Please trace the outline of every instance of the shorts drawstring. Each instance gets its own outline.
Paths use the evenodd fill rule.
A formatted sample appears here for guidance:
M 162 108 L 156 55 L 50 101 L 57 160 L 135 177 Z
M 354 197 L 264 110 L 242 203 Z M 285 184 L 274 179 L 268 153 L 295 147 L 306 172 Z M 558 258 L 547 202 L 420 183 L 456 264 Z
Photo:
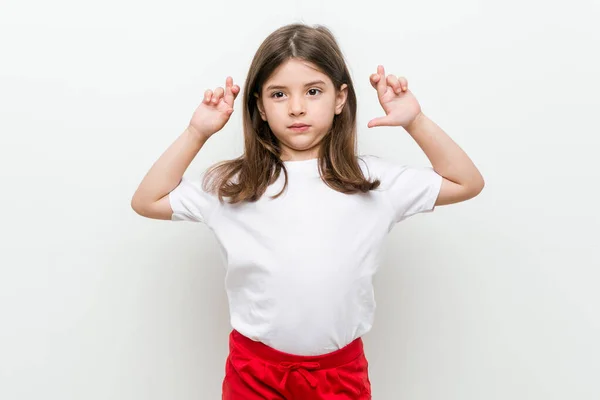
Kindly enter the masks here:
M 315 377 L 310 374 L 309 370 L 315 370 L 320 368 L 320 363 L 316 362 L 280 362 L 277 367 L 281 370 L 285 370 L 285 372 L 281 382 L 281 386 L 284 390 L 287 380 L 288 376 L 291 372 L 295 370 L 299 372 L 307 381 L 312 388 L 316 388 L 318 381 Z

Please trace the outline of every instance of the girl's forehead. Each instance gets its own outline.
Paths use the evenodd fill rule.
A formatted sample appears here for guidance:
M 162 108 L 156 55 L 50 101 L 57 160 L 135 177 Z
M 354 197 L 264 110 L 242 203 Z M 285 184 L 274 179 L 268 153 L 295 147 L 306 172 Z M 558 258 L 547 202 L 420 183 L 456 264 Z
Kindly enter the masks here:
M 320 80 L 326 83 L 331 83 L 329 77 L 318 69 L 314 64 L 304 60 L 290 59 L 278 66 L 265 82 L 267 84 L 271 84 L 283 86 L 292 85 L 296 86 L 305 84 L 314 81 Z

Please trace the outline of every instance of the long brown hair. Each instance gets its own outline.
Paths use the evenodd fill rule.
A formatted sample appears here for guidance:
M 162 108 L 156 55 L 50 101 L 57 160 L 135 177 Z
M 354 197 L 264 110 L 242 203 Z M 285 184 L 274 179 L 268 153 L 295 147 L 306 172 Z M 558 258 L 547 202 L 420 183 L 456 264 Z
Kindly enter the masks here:
M 274 198 L 279 197 L 287 187 L 288 175 L 284 164 L 280 157 L 281 149 L 277 139 L 271 130 L 267 122 L 263 121 L 259 113 L 256 94 L 262 93 L 262 86 L 279 65 L 291 58 L 304 60 L 313 64 L 331 79 L 337 92 L 344 83 L 348 86 L 347 100 L 341 113 L 335 116 L 330 130 L 323 138 L 319 147 L 319 171 L 321 178 L 329 187 L 340 192 L 349 194 L 376 189 L 380 184 L 379 180 L 369 181 L 364 176 L 357 160 L 356 96 L 352 81 L 342 53 L 334 36 L 329 29 L 321 25 L 311 27 L 301 23 L 293 23 L 279 28 L 268 36 L 259 47 L 251 63 L 244 88 L 243 111 L 243 126 L 245 146 L 245 153 L 236 159 L 223 161 L 212 166 L 205 175 L 204 189 L 218 194 L 220 202 L 225 197 L 230 198 L 230 204 L 246 201 L 253 202 L 261 198 L 268 186 L 276 181 L 283 169 L 285 177 L 284 188 Z

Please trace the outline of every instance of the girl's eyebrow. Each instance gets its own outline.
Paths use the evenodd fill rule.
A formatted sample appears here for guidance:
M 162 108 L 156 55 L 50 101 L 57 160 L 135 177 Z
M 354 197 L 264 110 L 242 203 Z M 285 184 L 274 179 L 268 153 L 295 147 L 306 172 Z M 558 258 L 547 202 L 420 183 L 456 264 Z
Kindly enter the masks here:
M 321 80 L 317 80 L 304 84 L 305 87 L 317 84 L 327 85 L 326 84 L 324 81 Z M 271 85 L 265 90 L 280 89 L 287 89 L 287 87 L 286 86 L 276 85 Z

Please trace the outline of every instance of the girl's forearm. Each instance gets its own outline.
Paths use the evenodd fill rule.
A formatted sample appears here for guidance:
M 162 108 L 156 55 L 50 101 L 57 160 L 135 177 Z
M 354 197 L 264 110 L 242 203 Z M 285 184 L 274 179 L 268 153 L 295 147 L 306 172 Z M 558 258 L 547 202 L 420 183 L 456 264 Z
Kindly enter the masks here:
M 159 200 L 171 192 L 180 182 L 184 173 L 207 140 L 209 136 L 200 134 L 193 129 L 188 127 L 168 148 L 158 159 L 149 170 L 138 187 L 132 198 L 132 207 L 135 209 L 143 209 L 146 205 L 151 204 Z
M 479 171 L 467 154 L 435 123 L 422 113 L 421 113 L 404 129 L 410 134 L 426 155 L 437 173 L 447 179 L 464 187 L 476 191 L 481 190 L 484 184 L 483 178 Z

